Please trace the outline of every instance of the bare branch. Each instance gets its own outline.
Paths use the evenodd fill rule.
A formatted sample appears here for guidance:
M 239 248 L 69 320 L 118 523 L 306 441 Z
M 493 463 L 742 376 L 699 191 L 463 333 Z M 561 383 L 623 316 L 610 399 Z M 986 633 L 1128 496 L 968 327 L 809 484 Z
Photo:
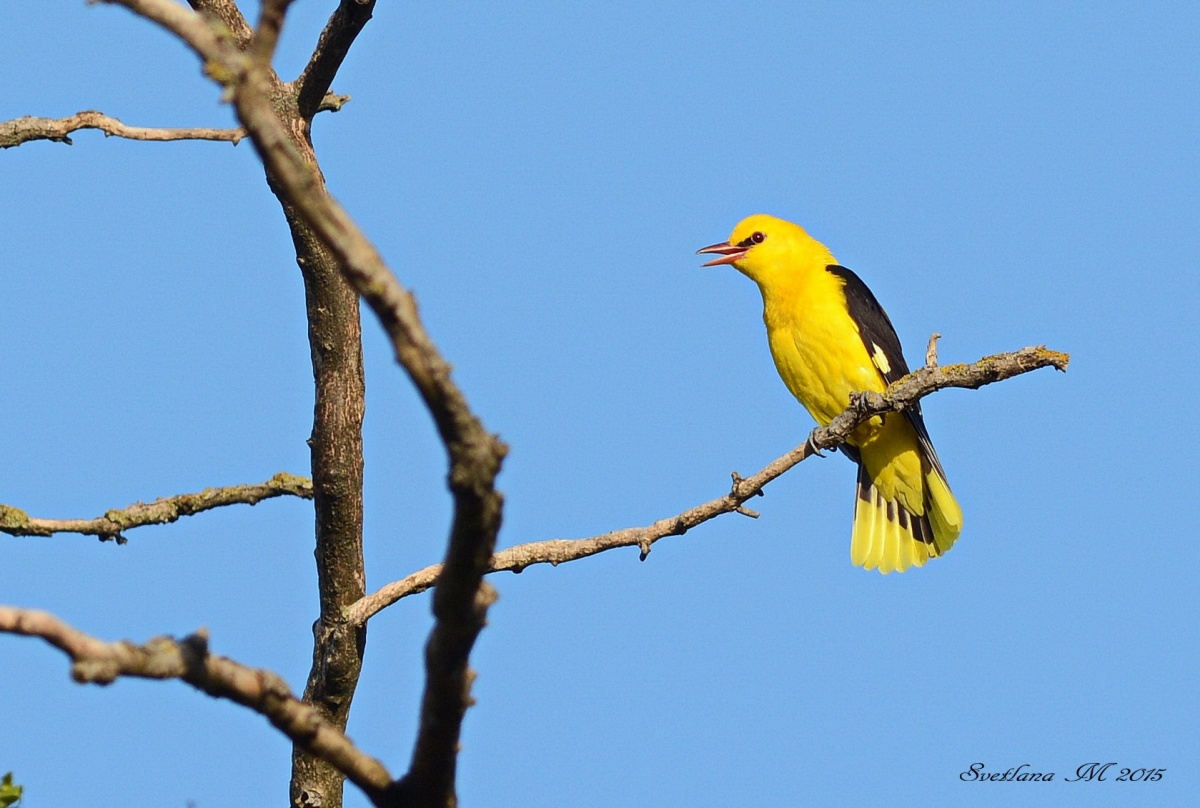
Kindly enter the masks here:
M 201 29 L 169 0 L 113 0 L 167 27 L 186 41 L 205 61 L 207 75 L 222 83 L 268 172 L 273 188 L 339 260 L 343 275 L 372 308 L 389 337 L 397 359 L 412 380 L 431 415 L 449 455 L 449 486 L 456 504 L 449 544 L 433 605 L 435 625 L 426 648 L 426 685 L 417 740 L 408 774 L 398 782 L 397 800 L 404 805 L 453 805 L 457 749 L 463 715 L 470 703 L 469 655 L 495 593 L 482 580 L 495 547 L 503 500 L 494 483 L 507 448 L 475 416 L 417 315 L 416 304 L 350 216 L 326 192 L 316 164 L 305 160 L 272 105 L 271 90 L 278 80 L 268 65 L 234 51 L 208 28 Z
M 883 395 L 862 396 L 828 426 L 814 431 L 811 440 L 797 447 L 746 479 L 736 474 L 730 493 L 646 526 L 623 529 L 584 539 L 554 539 L 517 545 L 495 553 L 487 570 L 521 572 L 530 565 L 546 563 L 557 565 L 621 547 L 640 547 L 644 559 L 652 544 L 667 536 L 681 535 L 696 526 L 725 513 L 745 511 L 744 502 L 757 495 L 769 483 L 814 453 L 814 448 L 829 449 L 841 444 L 860 423 L 875 415 L 912 406 L 921 398 L 945 387 L 976 388 L 1044 367 L 1066 370 L 1070 356 L 1041 347 L 1029 347 L 1016 352 L 986 357 L 974 363 L 922 368 L 894 382 Z M 432 565 L 384 586 L 346 609 L 346 620 L 359 626 L 383 609 L 405 597 L 425 591 L 436 582 L 442 565 Z
M 337 726 L 346 726 L 360 673 L 366 638 L 365 627 L 348 626 L 341 615 L 345 606 L 363 596 L 366 584 L 363 550 L 363 425 L 365 391 L 359 298 L 342 277 L 336 260 L 281 197 L 303 276 L 315 394 L 312 432 L 310 441 L 315 497 L 315 556 L 320 615 L 313 627 L 314 639 L 312 661 L 302 700 L 318 707 Z M 297 746 L 294 752 L 290 792 L 292 805 L 337 808 L 342 804 L 341 775 Z
M 446 805 L 454 803 L 458 743 L 463 717 L 471 701 L 469 656 L 495 594 L 482 580 L 495 547 L 503 500 L 494 483 L 507 447 L 483 427 L 450 375 L 450 367 L 437 350 L 418 317 L 415 302 L 348 214 L 326 193 L 318 168 L 301 156 L 271 103 L 271 68 L 256 60 L 249 64 L 179 25 L 175 28 L 208 62 L 208 73 L 224 83 L 237 112 L 266 167 L 275 190 L 339 260 L 343 275 L 372 308 L 390 338 L 397 360 L 407 372 L 431 414 L 449 454 L 449 486 L 456 505 L 446 557 L 433 602 L 435 625 L 426 647 L 426 683 L 418 735 L 409 771 L 397 784 L 396 799 L 403 805 Z M 151 0 L 119 0 L 135 8 Z
M 76 682 L 106 685 L 123 676 L 154 679 L 180 679 L 210 696 L 227 699 L 260 713 L 295 743 L 335 766 L 364 791 L 373 802 L 381 806 L 392 779 L 383 764 L 361 751 L 336 727 L 322 717 L 316 709 L 296 699 L 283 679 L 273 672 L 248 667 L 229 659 L 208 653 L 208 636 L 204 629 L 179 641 L 161 636 L 139 646 L 127 641 L 108 643 L 81 632 L 48 612 L 0 606 L 0 632 L 41 638 L 65 653 L 72 661 L 72 675 Z
M 300 113 L 306 120 L 322 109 L 321 99 L 326 98 L 335 77 L 357 36 L 372 16 L 375 0 L 341 0 L 322 32 L 310 60 L 295 82 Z
M 362 431 L 364 388 L 358 296 L 343 277 L 338 257 L 308 222 L 294 200 L 293 190 L 265 160 L 268 183 L 281 203 L 290 228 L 304 281 L 315 387 L 313 430 L 310 442 L 314 484 L 316 558 L 320 614 L 314 626 L 313 659 L 303 698 L 338 728 L 345 728 L 360 674 L 366 638 L 365 628 L 346 625 L 341 610 L 365 594 L 365 578 L 362 545 Z M 239 89 L 252 84 L 278 138 L 277 145 L 302 166 L 313 183 L 308 192 L 322 199 L 327 197 L 309 135 L 309 121 L 299 117 L 294 86 L 283 84 L 269 64 L 290 0 L 269 0 L 263 4 L 258 30 L 246 41 L 230 43 L 227 36 L 214 38 L 171 21 L 168 26 L 192 46 L 205 62 L 205 73 L 225 87 L 225 99 L 238 102 Z M 342 803 L 341 773 L 298 744 L 294 749 L 290 794 L 292 804 L 338 808 Z M 319 108 L 338 109 L 348 98 L 325 94 Z M 153 0 L 138 0 L 125 4 L 136 10 L 146 9 Z M 154 8 L 156 18 L 166 21 L 166 14 Z
M 313 485 L 309 479 L 281 472 L 263 483 L 204 489 L 200 492 L 161 498 L 149 503 L 139 502 L 122 509 L 109 510 L 102 516 L 92 519 L 62 520 L 31 517 L 20 509 L 0 504 L 0 532 L 15 536 L 48 536 L 58 533 L 75 533 L 98 536 L 102 540 L 116 540 L 120 545 L 125 543 L 124 531 L 147 525 L 171 523 L 183 517 L 220 507 L 237 504 L 254 505 L 263 500 L 287 495 L 313 499 Z
M 99 129 L 107 135 L 143 141 L 168 141 L 191 140 L 225 141 L 236 145 L 245 135 L 244 129 L 184 128 L 151 128 L 127 126 L 117 119 L 97 111 L 87 110 L 62 119 L 27 116 L 0 123 L 0 149 L 14 147 L 30 141 L 47 140 L 72 145 L 70 133 L 83 129 Z
M 194 10 L 219 22 L 224 26 L 228 35 L 239 50 L 245 50 L 249 44 L 253 35 L 253 31 L 234 0 L 187 0 Z
M 285 20 L 287 12 L 293 0 L 262 0 L 259 20 L 249 47 L 252 57 L 263 65 L 269 67 L 273 57 Z
M 446 805 L 454 802 L 458 741 L 465 712 L 471 702 L 468 663 L 471 649 L 485 622 L 487 608 L 496 595 L 482 580 L 495 547 L 503 500 L 494 483 L 507 447 L 483 427 L 450 375 L 450 369 L 420 322 L 414 301 L 344 209 L 326 194 L 317 168 L 304 161 L 288 139 L 288 132 L 271 107 L 266 68 L 254 64 L 239 75 L 236 60 L 225 61 L 223 75 L 238 77 L 229 84 L 240 121 L 244 124 L 277 189 L 341 262 L 343 275 L 372 308 L 388 334 L 397 358 L 413 382 L 431 414 L 450 457 L 449 484 L 456 505 L 446 558 L 433 601 L 435 625 L 426 647 L 426 683 L 418 735 L 409 771 L 398 784 L 397 799 L 403 805 Z

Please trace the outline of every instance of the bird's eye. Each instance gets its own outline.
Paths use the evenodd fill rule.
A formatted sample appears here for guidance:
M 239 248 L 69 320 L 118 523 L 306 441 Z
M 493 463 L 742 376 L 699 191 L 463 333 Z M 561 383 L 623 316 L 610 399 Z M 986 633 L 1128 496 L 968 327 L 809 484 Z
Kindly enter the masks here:
M 756 244 L 760 244 L 764 241 L 766 236 L 760 231 L 756 231 L 736 244 L 738 247 L 749 248 Z

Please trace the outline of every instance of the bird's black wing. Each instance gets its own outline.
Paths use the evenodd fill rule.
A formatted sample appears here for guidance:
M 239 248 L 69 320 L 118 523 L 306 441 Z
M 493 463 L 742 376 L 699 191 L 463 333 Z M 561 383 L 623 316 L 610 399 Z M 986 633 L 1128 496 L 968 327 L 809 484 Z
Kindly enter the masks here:
M 904 357 L 900 341 L 889 317 L 867 285 L 852 270 L 839 265 L 830 265 L 825 268 L 842 281 L 848 312 L 857 327 L 869 356 L 886 383 L 891 384 L 910 372 Z M 913 425 L 924 454 L 943 479 L 945 475 L 926 429 L 918 403 L 904 410 L 904 414 Z
M 866 284 L 851 269 L 838 265 L 830 265 L 826 269 L 842 281 L 849 315 L 855 323 L 868 353 L 887 384 L 892 383 L 908 373 L 909 369 L 904 357 L 900 341 L 888 316 Z

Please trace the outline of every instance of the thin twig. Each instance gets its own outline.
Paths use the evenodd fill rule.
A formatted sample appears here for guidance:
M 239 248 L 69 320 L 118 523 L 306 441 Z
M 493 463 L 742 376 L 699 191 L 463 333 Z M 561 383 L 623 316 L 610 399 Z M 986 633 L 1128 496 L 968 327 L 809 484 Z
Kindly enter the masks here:
M 800 445 L 748 478 L 736 475 L 729 493 L 647 526 L 623 529 L 588 538 L 544 540 L 517 545 L 497 552 L 490 561 L 489 572 L 507 571 L 520 572 L 530 565 L 547 563 L 557 565 L 621 547 L 641 547 L 643 556 L 651 545 L 666 536 L 680 535 L 702 523 L 726 513 L 743 511 L 743 503 L 762 492 L 763 487 L 811 455 L 814 448 L 829 449 L 841 444 L 859 424 L 874 415 L 911 406 L 921 398 L 945 387 L 975 388 L 1044 367 L 1066 370 L 1069 355 L 1033 346 L 1016 352 L 986 357 L 974 363 L 921 368 L 893 383 L 883 395 L 863 396 L 825 428 L 815 430 L 810 441 Z M 381 610 L 403 598 L 429 589 L 436 581 L 442 565 L 432 565 L 380 588 L 346 609 L 346 618 L 351 624 L 361 625 Z
M 43 140 L 72 144 L 71 133 L 83 129 L 95 129 L 103 131 L 106 135 L 136 140 L 157 142 L 188 140 L 222 141 L 237 144 L 246 134 L 242 128 L 227 129 L 205 128 L 152 128 L 128 126 L 117 119 L 97 111 L 87 110 L 62 119 L 27 116 L 0 123 L 0 148 L 11 148 L 30 141 Z
M 940 333 L 934 332 L 929 339 L 925 356 L 925 367 L 936 367 L 938 364 L 938 348 L 937 350 L 938 341 L 942 336 Z
M 124 531 L 141 526 L 172 523 L 182 517 L 221 507 L 237 504 L 254 505 L 263 500 L 281 496 L 295 496 L 307 499 L 313 499 L 313 485 L 309 479 L 281 472 L 263 483 L 205 489 L 201 492 L 161 498 L 149 503 L 139 502 L 124 508 L 109 510 L 102 516 L 91 519 L 51 519 L 31 517 L 21 509 L 0 504 L 0 532 L 15 536 L 50 536 L 56 533 L 75 533 L 98 536 L 102 540 L 116 540 L 120 545 L 126 542 Z
M 340 111 L 345 104 L 352 100 L 351 95 L 339 95 L 332 92 L 327 92 L 323 97 L 319 103 L 316 110 L 317 113 L 326 111 L 333 112 Z
M 153 679 L 180 679 L 212 697 L 225 698 L 260 713 L 291 740 L 338 768 L 377 804 L 382 804 L 392 778 L 382 763 L 359 750 L 341 731 L 322 717 L 318 711 L 296 699 L 283 679 L 273 672 L 248 667 L 229 659 L 208 653 L 208 633 L 202 630 L 181 640 L 160 636 L 140 646 L 127 641 L 108 643 L 81 632 L 48 612 L 0 606 L 0 632 L 40 638 L 66 653 L 72 661 L 72 675 L 76 682 L 106 685 L 123 676 Z

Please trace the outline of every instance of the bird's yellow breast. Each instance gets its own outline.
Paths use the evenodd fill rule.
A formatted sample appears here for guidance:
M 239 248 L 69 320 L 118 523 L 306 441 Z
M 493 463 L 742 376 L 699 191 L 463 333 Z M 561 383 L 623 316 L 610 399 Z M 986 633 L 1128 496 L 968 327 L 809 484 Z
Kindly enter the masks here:
M 812 272 L 806 280 L 783 289 L 763 290 L 764 314 L 772 356 L 782 380 L 818 423 L 824 426 L 849 406 L 851 393 L 864 391 L 883 392 L 886 388 L 847 309 L 840 279 L 822 268 L 820 276 Z M 848 442 L 862 449 L 862 461 L 885 499 L 898 499 L 912 514 L 924 514 L 922 471 L 916 435 L 902 415 L 871 418 L 852 433 Z
M 857 327 L 849 316 L 841 280 L 821 266 L 818 270 L 792 272 L 785 283 L 761 284 L 764 303 L 764 316 L 771 353 L 778 371 L 786 386 L 821 426 L 826 425 L 849 406 L 851 393 L 857 391 L 883 392 L 885 387 L 867 352 Z

